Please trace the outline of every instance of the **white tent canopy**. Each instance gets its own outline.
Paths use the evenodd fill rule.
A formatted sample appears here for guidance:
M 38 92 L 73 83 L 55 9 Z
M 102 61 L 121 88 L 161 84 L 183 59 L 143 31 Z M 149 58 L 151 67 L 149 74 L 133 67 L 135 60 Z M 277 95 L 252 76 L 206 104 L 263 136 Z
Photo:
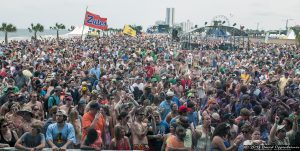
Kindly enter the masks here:
M 67 37 L 79 37 L 83 34 L 83 35 L 87 35 L 89 31 L 89 27 L 79 26 L 81 27 L 76 27 L 74 30 L 69 33 L 65 34 Z M 83 32 L 82 31 L 83 29 Z
M 296 39 L 296 35 L 294 31 L 291 29 L 290 29 L 287 34 L 287 39 Z

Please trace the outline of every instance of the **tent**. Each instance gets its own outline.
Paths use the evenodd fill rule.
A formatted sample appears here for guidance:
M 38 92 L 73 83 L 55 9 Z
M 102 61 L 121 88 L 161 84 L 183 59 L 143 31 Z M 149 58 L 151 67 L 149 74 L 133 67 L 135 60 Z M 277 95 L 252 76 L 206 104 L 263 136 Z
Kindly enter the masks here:
M 294 31 L 295 30 L 290 29 L 287 34 L 287 39 L 296 39 L 296 35 Z
M 69 33 L 65 34 L 67 37 L 79 37 L 83 34 L 83 35 L 87 35 L 89 31 L 89 27 L 79 26 L 81 27 L 76 27 L 74 30 Z M 83 32 L 82 31 L 83 29 Z

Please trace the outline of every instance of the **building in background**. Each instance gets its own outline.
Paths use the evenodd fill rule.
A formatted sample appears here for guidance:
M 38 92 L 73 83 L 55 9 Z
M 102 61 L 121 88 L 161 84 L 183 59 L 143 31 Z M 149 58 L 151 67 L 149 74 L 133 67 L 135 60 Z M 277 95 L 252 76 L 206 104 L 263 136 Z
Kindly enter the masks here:
M 194 28 L 194 24 L 189 20 L 185 21 L 187 22 L 182 22 L 177 25 L 180 27 L 181 27 L 183 32 L 187 32 Z
M 173 8 L 166 8 L 166 21 L 165 21 L 167 25 L 170 25 L 168 26 L 173 27 L 175 18 L 175 9 Z

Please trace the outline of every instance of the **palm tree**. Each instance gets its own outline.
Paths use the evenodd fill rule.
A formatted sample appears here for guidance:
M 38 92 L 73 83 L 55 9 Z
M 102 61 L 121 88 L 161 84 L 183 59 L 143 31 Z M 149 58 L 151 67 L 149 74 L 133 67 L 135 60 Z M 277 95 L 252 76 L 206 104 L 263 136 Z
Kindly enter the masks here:
M 50 27 L 50 29 L 58 31 L 57 32 L 57 42 L 59 39 L 59 30 L 61 30 L 65 29 L 65 25 L 57 23 L 54 25 L 56 26 Z
M 96 30 L 97 34 L 98 32 L 98 36 L 100 39 L 100 35 L 101 31 L 100 30 Z
M 123 30 L 124 29 L 117 28 L 116 31 L 118 33 L 122 32 Z
M 141 33 L 141 32 L 143 28 L 142 26 L 138 25 L 133 25 L 131 26 L 137 33 Z
M 37 37 L 37 32 L 43 32 L 44 30 L 44 26 L 38 23 L 35 25 L 32 23 L 31 26 L 31 28 L 28 28 L 28 29 L 30 33 L 33 32 L 34 32 L 34 38 L 36 41 Z
M 1 25 L 0 30 L 1 31 L 5 33 L 5 43 L 7 46 L 8 42 L 8 32 L 16 32 L 17 31 L 16 26 L 15 26 L 11 24 L 2 23 L 2 27 Z
M 68 28 L 68 31 L 73 31 L 75 28 L 75 26 L 71 26 L 69 30 Z
M 107 30 L 109 33 L 110 36 L 114 31 L 114 29 L 112 28 L 108 28 L 108 30 Z

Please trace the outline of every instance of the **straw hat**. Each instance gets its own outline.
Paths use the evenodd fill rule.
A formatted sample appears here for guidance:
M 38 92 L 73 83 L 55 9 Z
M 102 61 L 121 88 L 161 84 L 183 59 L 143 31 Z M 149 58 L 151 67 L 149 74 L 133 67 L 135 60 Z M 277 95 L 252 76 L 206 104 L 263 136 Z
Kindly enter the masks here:
M 33 74 L 28 70 L 23 70 L 22 72 L 24 76 L 28 77 L 29 78 L 33 76 Z

